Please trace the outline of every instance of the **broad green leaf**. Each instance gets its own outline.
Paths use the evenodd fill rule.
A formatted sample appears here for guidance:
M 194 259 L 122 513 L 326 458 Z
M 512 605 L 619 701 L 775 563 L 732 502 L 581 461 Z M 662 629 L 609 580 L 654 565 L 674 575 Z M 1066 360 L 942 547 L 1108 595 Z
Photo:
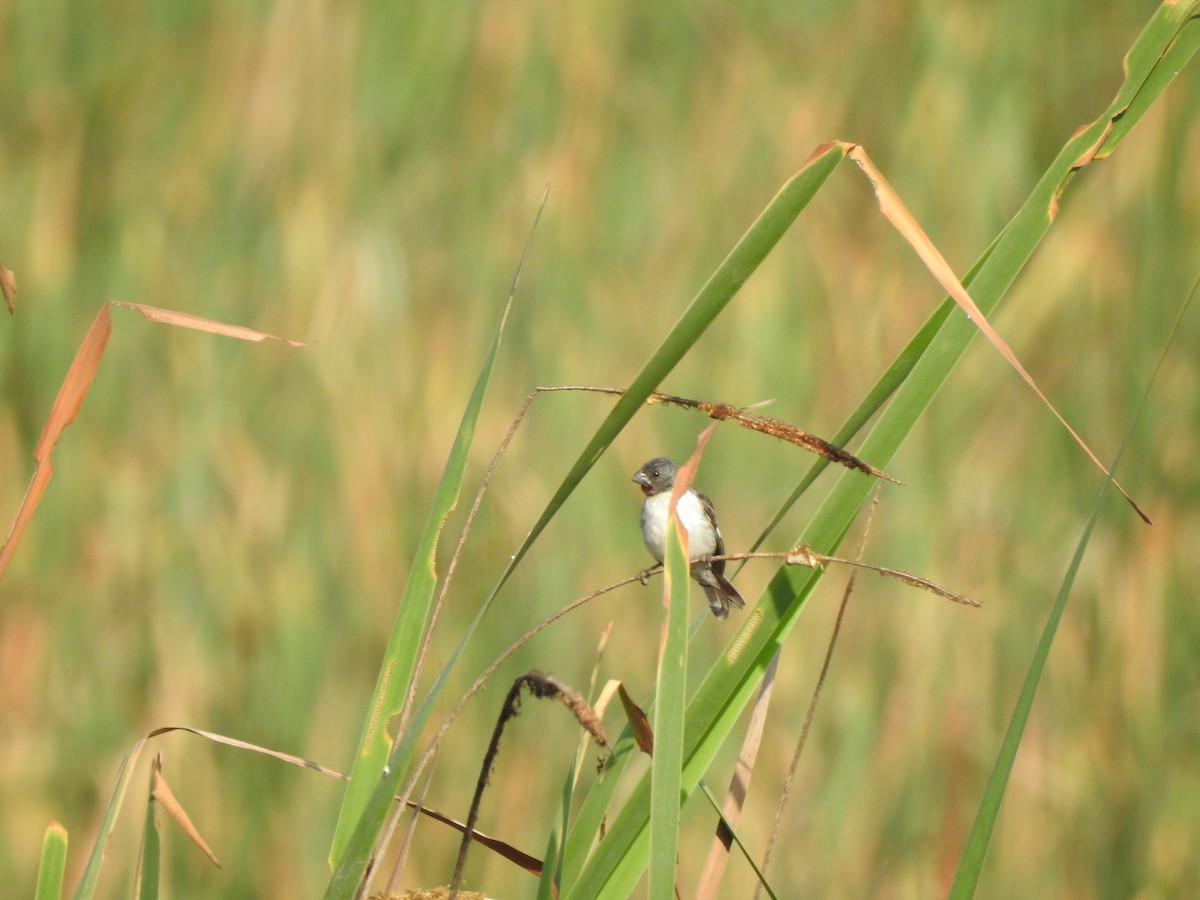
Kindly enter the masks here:
M 45 831 L 35 892 L 35 900 L 60 900 L 63 890 L 68 841 L 67 830 L 58 822 L 51 822 Z
M 489 349 L 469 399 L 410 568 L 409 577 L 379 673 L 335 831 L 330 859 L 335 870 L 340 870 L 353 835 L 358 835 L 351 867 L 362 874 L 389 801 L 380 801 L 363 822 L 369 799 L 375 794 L 394 748 L 388 727 L 397 727 L 392 718 L 399 715 L 412 684 L 419 648 L 425 633 L 438 579 L 436 563 L 437 544 L 446 521 L 457 505 L 465 473 L 468 454 L 499 349 L 525 255 L 523 254 Z M 390 797 L 407 771 L 407 761 L 396 759 L 389 766 Z M 410 723 L 407 732 L 419 731 L 423 721 Z M 339 883 L 345 884 L 353 877 L 356 886 L 358 879 L 347 871 Z M 535 230 L 546 200 L 544 196 L 533 225 Z M 359 833 L 360 822 L 368 827 Z
M 560 886 L 573 884 L 577 881 L 585 863 L 594 839 L 600 832 L 612 796 L 628 763 L 637 749 L 637 743 L 633 736 L 631 728 L 627 725 L 617 741 L 603 774 L 587 793 L 571 824 L 570 829 L 564 842 Z
M 664 595 L 667 599 L 667 616 L 658 669 L 654 715 L 654 751 L 651 768 L 651 818 L 649 888 L 649 900 L 670 900 L 674 897 L 680 809 L 680 775 L 682 759 L 687 664 L 688 620 L 689 555 L 680 534 L 679 522 L 673 516 L 667 528 L 665 555 Z
M 1200 2 L 1193 0 L 1186 3 L 1162 3 L 1126 57 L 1125 68 L 1127 76 L 1110 112 L 1111 129 L 1096 153 L 1097 160 L 1106 158 L 1194 55 L 1200 43 L 1200 25 L 1195 21 L 1200 12 Z

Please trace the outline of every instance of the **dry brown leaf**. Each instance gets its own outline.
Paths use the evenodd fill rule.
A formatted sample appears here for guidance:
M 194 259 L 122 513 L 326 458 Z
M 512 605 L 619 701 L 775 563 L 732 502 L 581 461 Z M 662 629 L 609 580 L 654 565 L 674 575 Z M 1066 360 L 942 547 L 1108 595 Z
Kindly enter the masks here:
M 788 551 L 785 560 L 788 565 L 799 565 L 811 568 L 823 568 L 823 563 L 812 550 L 808 545 L 801 545 Z
M 774 417 L 751 415 L 729 404 L 721 402 L 698 401 L 654 391 L 647 398 L 647 404 L 658 403 L 675 405 L 698 410 L 717 421 L 731 421 L 744 428 L 775 437 L 801 447 L 839 465 L 879 477 L 897 484 L 902 483 L 881 470 L 862 461 L 843 449 L 821 438 Z
M 950 266 L 882 175 L 870 160 L 861 145 L 851 145 L 848 155 L 860 168 L 871 182 L 882 213 L 913 248 L 927 268 L 960 306 L 976 326 L 1000 352 L 1068 431 L 1097 467 L 1107 476 L 1145 522 L 1150 523 L 1150 519 L 1124 489 L 1112 476 L 1100 460 L 1048 399 L 1005 342 L 993 328 L 974 302 Z M 1081 158 L 1077 165 L 1086 165 L 1090 158 Z
M 303 342 L 283 338 L 243 326 L 231 325 L 191 314 L 174 311 L 149 305 L 112 301 L 109 305 L 117 306 L 137 311 L 150 321 L 182 327 L 252 342 L 268 340 L 283 342 L 293 347 L 305 346 Z
M 670 507 L 670 513 L 674 514 L 677 502 L 690 488 L 694 480 L 704 449 L 716 426 L 712 425 L 707 428 L 698 436 L 696 449 L 686 462 L 679 468 L 675 475 Z M 679 531 L 686 550 L 686 529 L 680 527 Z
M 167 726 L 151 731 L 144 740 L 175 731 L 184 731 L 230 747 L 260 754 L 297 767 L 306 768 L 343 781 L 348 781 L 348 776 L 311 760 L 219 734 L 187 726 Z M 475 829 L 472 834 L 472 840 L 484 846 L 536 875 L 541 875 L 542 861 L 506 842 Z M 465 831 L 465 824 L 435 810 L 410 801 L 406 805 L 424 816 L 449 826 L 460 832 Z
M 170 788 L 162 773 L 162 756 L 158 753 L 152 765 L 152 796 L 175 821 L 184 832 L 193 842 L 218 868 L 222 868 L 221 863 L 203 839 Z
M 704 449 L 716 427 L 715 423 L 706 429 L 698 436 L 696 449 L 686 462 L 676 471 L 668 513 L 675 522 L 685 553 L 689 558 L 687 532 L 676 516 L 676 507 L 679 500 L 692 486 Z M 664 577 L 664 605 L 669 605 L 670 587 L 669 578 Z
M 677 503 L 692 485 L 703 451 L 715 428 L 715 424 L 705 429 L 698 437 L 696 449 L 686 463 L 676 471 L 669 507 L 669 523 L 674 520 L 685 556 L 690 559 L 687 531 L 677 517 L 676 512 Z M 663 593 L 663 605 L 665 610 L 670 608 L 672 584 L 669 571 L 664 566 Z M 659 652 L 659 665 L 661 666 L 666 646 L 669 616 L 664 616 L 661 625 Z
M 1095 160 L 1100 149 L 1108 138 L 1113 128 L 1113 120 L 1110 119 L 1094 143 L 1083 152 L 1072 165 L 1072 171 L 1076 171 L 1088 165 Z M 1090 123 L 1077 130 L 1076 135 L 1092 127 L 1094 123 Z
M 67 373 L 44 426 L 35 449 L 33 475 L 5 542 L 0 548 L 0 581 L 4 575 L 23 534 L 39 503 L 54 471 L 52 453 L 65 428 L 73 423 L 92 383 L 111 332 L 110 308 L 119 306 L 137 311 L 148 320 L 249 341 L 278 340 L 295 347 L 303 346 L 302 342 L 292 341 L 240 326 L 235 326 L 196 316 L 144 305 L 109 301 L 98 312 Z
M 10 314 L 14 313 L 15 306 L 16 284 L 15 274 L 0 262 L 0 291 L 3 295 L 4 301 L 7 309 Z
M 34 472 L 7 538 L 0 548 L 0 580 L 4 574 L 27 525 L 37 507 L 53 473 L 52 451 L 63 430 L 73 422 L 91 383 L 111 330 L 107 303 L 97 315 L 74 359 L 55 400 L 36 446 Z
M 541 876 L 544 865 L 543 861 L 502 840 L 490 836 L 477 830 L 472 830 L 472 841 L 484 846 L 536 876 Z M 465 832 L 465 824 L 441 813 L 409 801 L 407 806 L 424 816 L 446 825 L 461 833 Z
M 761 745 L 781 652 L 777 650 L 763 675 L 763 680 L 753 707 L 737 762 L 721 812 L 723 819 L 719 819 L 715 834 L 696 889 L 695 900 L 716 900 L 727 863 L 734 835 L 730 828 L 736 829 L 740 820 Z
M 145 744 L 156 737 L 177 731 L 193 734 L 219 744 L 260 754 L 294 766 L 309 769 L 345 782 L 349 780 L 347 775 L 307 759 L 216 733 L 188 726 L 162 726 L 152 730 L 143 737 L 127 752 L 123 768 L 133 764 Z M 502 856 L 536 875 L 540 875 L 543 864 L 541 860 L 505 842 L 476 830 L 472 832 L 472 840 L 485 846 Z M 461 832 L 465 830 L 465 825 L 443 814 L 409 801 L 407 806 L 427 817 L 447 825 Z M 107 835 L 101 835 L 102 841 Z

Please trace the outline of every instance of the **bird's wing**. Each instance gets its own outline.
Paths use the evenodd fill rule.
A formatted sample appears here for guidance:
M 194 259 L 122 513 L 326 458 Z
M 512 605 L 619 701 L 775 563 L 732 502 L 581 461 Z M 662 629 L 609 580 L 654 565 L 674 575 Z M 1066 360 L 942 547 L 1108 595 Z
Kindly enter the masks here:
M 716 517 L 715 510 L 711 501 L 705 494 L 697 491 L 696 495 L 700 502 L 703 511 L 708 520 L 712 524 L 715 534 L 715 546 L 713 556 L 719 556 L 724 555 L 725 551 L 722 535 Z M 725 568 L 726 560 L 714 560 L 711 565 L 712 571 L 717 575 L 723 575 Z

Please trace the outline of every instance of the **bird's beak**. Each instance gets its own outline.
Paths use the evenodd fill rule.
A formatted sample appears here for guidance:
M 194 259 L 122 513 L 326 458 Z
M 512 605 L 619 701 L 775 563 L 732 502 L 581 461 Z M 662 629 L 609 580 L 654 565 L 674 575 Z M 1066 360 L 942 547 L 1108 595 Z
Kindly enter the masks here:
M 651 496 L 653 489 L 650 477 L 641 470 L 633 476 L 631 480 L 639 485 L 643 494 L 647 497 Z

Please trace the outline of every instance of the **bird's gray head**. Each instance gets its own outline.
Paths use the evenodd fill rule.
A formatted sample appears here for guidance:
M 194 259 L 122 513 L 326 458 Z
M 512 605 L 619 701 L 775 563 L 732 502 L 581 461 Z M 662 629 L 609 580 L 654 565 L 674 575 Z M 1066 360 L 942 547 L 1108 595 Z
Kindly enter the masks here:
M 631 480 L 638 484 L 647 497 L 672 490 L 678 466 L 672 461 L 664 457 L 658 457 L 648 461 L 633 475 Z

